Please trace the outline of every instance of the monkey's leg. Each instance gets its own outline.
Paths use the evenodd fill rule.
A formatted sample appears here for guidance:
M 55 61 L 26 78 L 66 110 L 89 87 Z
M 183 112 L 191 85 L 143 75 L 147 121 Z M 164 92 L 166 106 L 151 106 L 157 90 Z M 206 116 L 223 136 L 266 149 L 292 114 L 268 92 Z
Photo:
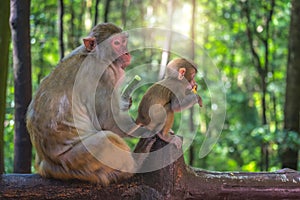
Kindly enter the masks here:
M 56 178 L 66 179 L 73 178 L 99 183 L 103 185 L 107 185 L 120 179 L 130 177 L 137 167 L 130 151 L 130 149 L 123 139 L 114 133 L 107 131 L 102 131 L 83 138 L 70 149 L 63 154 L 59 156 L 59 159 L 61 164 L 53 166 L 49 174 L 53 177 Z M 58 175 L 55 173 L 59 171 Z
M 157 134 L 159 138 L 166 142 L 175 144 L 175 145 L 179 150 L 182 146 L 182 142 L 181 138 L 173 134 L 168 133 L 173 130 L 171 130 L 171 129 L 173 125 L 174 119 L 174 113 L 169 106 L 164 107 L 166 108 L 167 116 L 163 130 Z
M 169 135 L 169 131 L 170 131 L 173 125 L 174 119 L 174 112 L 171 110 L 170 105 L 167 105 L 166 107 L 165 105 L 166 115 L 167 113 L 165 123 L 163 128 L 161 132 L 163 136 L 165 136 Z

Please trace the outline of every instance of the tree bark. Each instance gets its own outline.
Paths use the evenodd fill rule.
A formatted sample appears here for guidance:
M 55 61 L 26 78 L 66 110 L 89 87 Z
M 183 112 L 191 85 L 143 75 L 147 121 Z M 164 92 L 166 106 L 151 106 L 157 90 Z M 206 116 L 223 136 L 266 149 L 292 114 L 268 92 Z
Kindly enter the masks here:
M 172 29 L 174 10 L 174 0 L 168 0 L 168 7 L 167 5 L 168 12 L 168 18 L 169 16 L 167 27 L 170 30 L 166 32 L 167 36 L 167 40 L 165 41 L 163 50 L 162 51 L 161 63 L 160 67 L 159 76 L 159 80 L 163 79 L 164 75 L 165 75 L 166 67 L 167 63 L 169 59 L 171 46 L 172 36 Z
M 1 98 L 0 105 L 0 173 L 1 175 L 4 171 L 4 126 L 6 102 L 7 77 L 8 73 L 8 62 L 9 48 L 10 38 L 9 17 L 10 12 L 9 14 L 10 1 L 8 0 L 2 0 L 0 3 L 0 28 L 1 26 L 0 33 L 0 45 L 1 49 L 0 60 L 0 100 Z
M 123 0 L 122 5 L 122 10 L 121 14 L 123 29 L 127 28 L 126 27 L 127 19 L 127 8 L 129 3 L 128 0 Z
M 98 23 L 99 10 L 98 6 L 99 7 L 100 0 L 96 0 L 95 7 L 95 12 L 94 21 L 94 25 L 95 27 Z
M 287 138 L 290 131 L 294 131 L 298 133 L 298 139 L 300 136 L 300 89 L 300 78 L 299 80 L 300 74 L 300 30 L 296 27 L 300 22 L 300 1 L 296 0 L 292 0 L 291 17 L 289 38 L 289 45 L 288 62 L 286 84 L 285 109 L 284 127 L 287 132 Z M 299 153 L 299 147 L 297 148 L 289 148 L 285 149 L 282 155 L 282 166 L 291 168 L 297 170 L 298 159 Z
M 128 180 L 105 187 L 75 180 L 69 181 L 63 181 L 51 179 L 45 179 L 37 175 L 17 175 L 13 174 L 7 175 L 3 175 L 0 179 L 0 199 L 7 199 L 71 199 L 141 199 L 145 200 L 150 199 L 180 200 L 185 199 L 260 199 L 264 198 L 275 199 L 297 199 L 300 195 L 300 173 L 293 170 L 284 169 L 273 173 L 250 173 L 228 172 L 212 172 L 193 169 L 185 165 L 183 155 L 178 160 L 164 168 L 159 170 L 142 174 L 138 174 Z M 160 156 L 168 157 L 184 153 L 180 150 L 178 150 L 174 147 L 166 154 Z M 167 144 L 158 139 L 151 149 L 156 150 Z M 152 165 L 146 160 L 144 165 Z M 158 158 L 157 161 L 161 162 L 164 159 Z
M 64 56 L 64 50 L 63 33 L 64 32 L 63 25 L 64 8 L 64 4 L 63 0 L 59 0 L 58 3 L 58 14 L 59 18 L 58 23 L 59 31 L 58 29 L 59 35 L 59 43 L 60 49 L 59 47 L 60 57 L 60 61 Z
M 104 20 L 104 22 L 108 22 L 109 19 L 108 18 L 109 13 L 110 9 L 110 6 L 111 0 L 106 0 L 105 5 Z
M 191 27 L 190 33 L 192 41 L 193 41 L 191 49 L 191 60 L 195 61 L 194 60 L 195 56 L 195 24 L 196 4 L 196 0 L 192 0 L 192 17 Z M 190 132 L 192 132 L 192 134 L 195 130 L 194 115 L 194 107 L 192 107 L 189 109 L 190 113 L 189 119 L 190 123 Z M 189 165 L 193 166 L 195 155 L 195 149 L 194 144 L 191 144 L 190 148 L 189 149 Z
M 31 173 L 31 152 L 32 148 L 30 138 L 26 128 L 25 118 L 26 114 L 27 108 L 31 100 L 32 89 L 31 78 L 31 60 L 30 37 L 30 26 L 29 22 L 30 8 L 30 0 L 19 1 L 17 0 L 11 0 L 11 9 L 10 24 L 12 33 L 13 49 L 14 74 L 15 100 L 15 119 L 14 162 L 14 173 Z

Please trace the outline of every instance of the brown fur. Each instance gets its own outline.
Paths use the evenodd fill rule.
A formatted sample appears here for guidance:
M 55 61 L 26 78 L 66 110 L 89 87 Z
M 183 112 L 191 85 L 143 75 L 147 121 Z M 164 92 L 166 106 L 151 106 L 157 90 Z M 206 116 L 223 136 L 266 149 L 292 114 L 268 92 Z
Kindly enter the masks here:
M 185 59 L 181 58 L 179 59 L 175 59 L 168 63 L 167 68 L 166 77 L 162 80 L 156 83 L 149 88 L 143 97 L 139 105 L 138 110 L 138 116 L 136 120 L 136 123 L 144 126 L 151 130 L 161 133 L 163 137 L 169 137 L 169 132 L 172 127 L 174 120 L 174 113 L 190 107 L 196 103 L 197 103 L 200 97 L 190 91 L 186 91 L 188 87 L 192 88 L 195 83 L 194 78 L 192 75 L 196 73 L 197 71 L 196 65 Z M 184 75 L 184 79 L 181 81 L 179 77 L 181 68 L 185 69 Z M 183 99 L 187 99 L 186 105 L 181 104 Z M 182 107 L 179 109 L 173 109 L 177 107 Z
M 121 137 L 126 136 L 126 133 L 118 128 L 114 119 L 112 109 L 114 106 L 115 114 L 119 115 L 119 98 L 113 91 L 114 87 L 121 78 L 125 75 L 123 69 L 110 60 L 114 56 L 111 47 L 100 44 L 95 50 L 90 49 L 86 49 L 83 45 L 74 50 L 71 54 L 61 61 L 51 74 L 43 80 L 32 101 L 28 109 L 27 118 L 27 125 L 31 139 L 37 153 L 36 166 L 40 174 L 45 177 L 51 177 L 61 179 L 79 179 L 106 185 L 117 180 L 131 176 L 127 171 L 132 171 L 137 168 L 137 164 L 133 159 L 128 146 Z M 89 36 L 96 38 L 97 45 L 111 36 L 122 31 L 119 27 L 109 23 L 104 23 L 96 26 L 91 32 Z M 76 86 L 77 90 L 75 94 L 73 91 Z M 82 76 L 76 79 L 77 74 Z M 104 159 L 106 164 L 101 163 Z M 92 97 L 94 92 L 95 98 Z M 116 169 L 109 167 L 114 166 Z

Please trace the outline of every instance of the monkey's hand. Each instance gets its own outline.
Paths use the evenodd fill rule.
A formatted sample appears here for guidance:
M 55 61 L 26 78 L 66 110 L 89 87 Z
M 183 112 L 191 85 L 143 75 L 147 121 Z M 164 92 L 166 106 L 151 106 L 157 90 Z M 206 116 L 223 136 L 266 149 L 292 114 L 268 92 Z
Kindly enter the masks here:
M 157 132 L 157 136 L 162 140 L 168 143 L 171 143 L 173 144 L 178 148 L 176 149 L 180 149 L 182 146 L 183 141 L 182 140 L 179 136 L 169 134 L 165 135 L 163 135 L 163 134 L 159 132 L 158 134 Z

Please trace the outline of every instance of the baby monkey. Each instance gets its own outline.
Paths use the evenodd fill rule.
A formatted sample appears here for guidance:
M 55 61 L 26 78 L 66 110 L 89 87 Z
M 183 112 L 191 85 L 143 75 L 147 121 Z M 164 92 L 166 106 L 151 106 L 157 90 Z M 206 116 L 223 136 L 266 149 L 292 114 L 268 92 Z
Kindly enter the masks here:
M 196 92 L 197 85 L 194 79 L 197 72 L 197 66 L 192 62 L 182 58 L 178 58 L 169 62 L 167 66 L 165 78 L 151 86 L 144 95 L 138 107 L 138 116 L 135 122 L 139 125 L 144 126 L 153 131 L 156 132 L 159 138 L 166 142 L 175 144 L 177 148 L 181 148 L 182 144 L 182 141 L 180 137 L 174 135 L 174 133 L 171 129 L 174 121 L 174 112 L 179 112 L 189 108 L 198 103 L 202 108 L 202 99 Z

